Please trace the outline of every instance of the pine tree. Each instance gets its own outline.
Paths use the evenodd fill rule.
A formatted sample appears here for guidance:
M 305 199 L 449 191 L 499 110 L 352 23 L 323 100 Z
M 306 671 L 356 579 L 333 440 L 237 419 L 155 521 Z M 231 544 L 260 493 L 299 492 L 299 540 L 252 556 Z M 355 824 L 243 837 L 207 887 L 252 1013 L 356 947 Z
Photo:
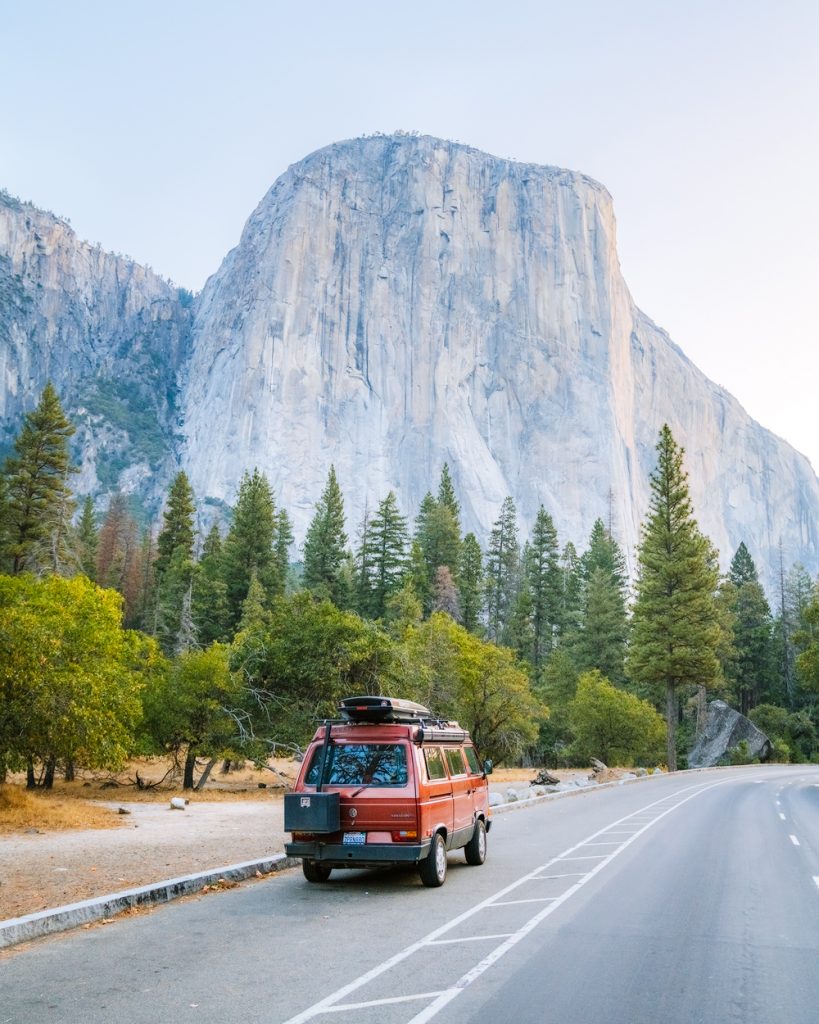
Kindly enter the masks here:
M 139 545 L 138 570 L 140 585 L 133 616 L 133 627 L 147 633 L 151 634 L 155 632 L 156 591 L 156 582 L 155 565 L 156 553 L 154 537 L 150 528 L 144 528 L 141 534 Z
M 236 627 L 241 617 L 243 603 L 247 595 L 254 569 L 259 582 L 268 596 L 275 590 L 274 546 L 276 531 L 276 516 L 272 492 L 265 476 L 255 469 L 252 474 L 245 473 L 240 484 L 232 522 L 223 546 L 222 562 L 228 607 L 228 623 L 231 630 Z
M 287 592 L 290 576 L 290 551 L 294 541 L 294 534 L 290 517 L 285 509 L 279 509 L 276 518 L 276 532 L 274 546 L 274 560 L 276 583 L 274 595 L 283 595 Z
M 728 576 L 733 588 L 731 607 L 733 618 L 733 647 L 735 652 L 730 671 L 730 677 L 734 685 L 742 714 L 746 715 L 759 703 L 777 701 L 783 696 L 775 692 L 774 670 L 775 658 L 773 646 L 773 621 L 769 605 L 763 589 L 759 582 L 757 568 L 752 557 L 743 541 L 739 546 L 732 560 Z
M 35 410 L 25 416 L 21 432 L 14 442 L 14 453 L 5 462 L 5 486 L 3 535 L 5 539 L 0 557 L 13 575 L 26 571 L 46 570 L 60 574 L 68 561 L 67 538 L 73 510 L 73 501 L 68 482 L 70 474 L 77 471 L 71 464 L 69 441 L 76 429 L 66 416 L 54 387 L 48 382 Z
M 270 616 L 265 607 L 267 596 L 254 571 L 251 577 L 247 595 L 243 604 L 242 613 L 238 627 L 239 632 L 247 631 L 265 626 L 270 621 Z
M 222 540 L 218 525 L 214 524 L 205 539 L 200 560 L 196 568 L 193 583 L 193 616 L 201 645 L 205 649 L 215 642 L 226 642 L 230 640 L 227 588 L 223 576 L 222 553 Z
M 744 542 L 741 542 L 732 559 L 729 571 L 729 579 L 738 589 L 748 582 L 758 583 L 758 572 L 754 561 Z
M 602 520 L 598 518 L 593 525 L 587 550 L 580 559 L 580 570 L 583 577 L 588 580 L 595 568 L 604 571 L 618 591 L 624 594 L 627 583 L 627 573 L 625 557 L 615 539 L 604 525 Z
M 582 672 L 597 669 L 611 682 L 621 684 L 625 679 L 624 666 L 627 632 L 627 614 L 623 595 L 613 583 L 612 578 L 606 570 L 596 566 L 591 571 L 589 578 L 584 582 L 583 595 L 583 614 L 582 625 L 574 637 L 570 650 L 578 670 Z
M 97 527 L 92 498 L 86 497 L 84 501 L 81 515 L 76 530 L 76 557 L 81 572 L 89 578 L 92 582 L 96 582 L 96 562 L 99 545 L 99 532 Z
M 123 618 L 126 626 L 131 629 L 138 624 L 143 582 L 139 528 L 130 510 L 127 497 L 118 492 L 111 496 L 108 508 L 100 528 L 96 564 L 96 582 L 102 587 L 117 590 L 124 598 Z
M 414 540 L 420 549 L 425 567 L 425 572 L 420 591 L 424 604 L 425 612 L 429 612 L 432 606 L 437 571 L 442 565 L 448 568 L 453 579 L 457 582 L 461 543 L 458 503 L 455 498 L 446 465 L 439 486 L 439 498 L 435 498 L 429 493 L 423 498 L 416 521 Z
M 694 518 L 683 461 L 684 451 L 677 446 L 668 425 L 663 425 L 657 446 L 658 464 L 650 479 L 651 497 L 649 516 L 643 526 L 638 554 L 639 572 L 628 662 L 628 674 L 637 681 L 665 687 L 668 769 L 676 771 L 676 726 L 678 715 L 678 693 L 681 687 L 712 683 L 718 677 L 719 665 L 716 653 L 721 639 L 715 604 L 718 573 L 715 551 L 710 542 L 700 531 Z
M 560 562 L 561 578 L 561 602 L 560 617 L 564 636 L 570 638 L 574 636 L 581 626 L 582 616 L 582 588 L 583 584 L 580 558 L 573 543 L 568 541 L 561 554 Z
M 389 597 L 401 587 L 407 567 L 407 548 L 408 542 L 406 520 L 399 512 L 395 493 L 391 491 L 379 505 L 376 513 L 369 522 L 366 534 L 367 554 L 362 559 L 362 565 L 367 564 L 367 576 L 364 582 L 366 593 L 366 613 L 372 618 L 384 618 Z
M 571 650 L 579 672 L 597 669 L 613 682 L 622 684 L 625 680 L 624 667 L 628 622 L 626 603 L 627 577 L 625 559 L 618 545 L 599 518 L 593 525 L 588 548 L 579 562 L 581 619 L 571 641 Z
M 157 556 L 155 564 L 156 584 L 156 635 L 165 652 L 177 655 L 197 645 L 192 615 L 192 593 L 194 569 L 195 507 L 192 488 L 184 471 L 179 471 L 170 486 L 162 527 L 157 540 Z
M 482 554 L 480 546 L 474 534 L 470 532 L 464 538 L 461 549 L 458 578 L 458 592 L 462 626 L 471 633 L 476 634 L 480 632 L 481 615 L 483 607 L 483 594 L 482 589 L 483 577 Z
M 539 673 L 542 664 L 556 644 L 563 624 L 561 613 L 563 580 L 559 559 L 559 550 L 557 532 L 551 517 L 542 504 L 536 516 L 531 538 L 524 564 L 524 571 L 531 596 L 532 618 L 531 649 L 529 656 L 535 675 Z
M 460 505 L 455 495 L 454 487 L 452 482 L 448 464 L 444 463 L 442 469 L 437 497 L 438 503 L 448 508 L 457 522 L 460 518 Z
M 325 487 L 307 531 L 304 548 L 303 585 L 321 598 L 327 598 L 339 607 L 343 607 L 350 599 L 342 584 L 342 568 L 345 558 L 348 538 L 345 529 L 345 518 L 343 500 L 333 465 L 331 465 Z
M 193 492 L 185 471 L 180 471 L 174 478 L 169 490 L 163 525 L 157 540 L 156 572 L 160 582 L 175 552 L 180 548 L 189 562 L 193 560 L 195 532 L 195 508 Z
M 518 541 L 515 504 L 511 497 L 507 497 L 503 502 L 499 516 L 492 529 L 485 564 L 485 589 L 488 638 L 496 643 L 501 643 L 513 612 L 518 583 L 520 555 Z

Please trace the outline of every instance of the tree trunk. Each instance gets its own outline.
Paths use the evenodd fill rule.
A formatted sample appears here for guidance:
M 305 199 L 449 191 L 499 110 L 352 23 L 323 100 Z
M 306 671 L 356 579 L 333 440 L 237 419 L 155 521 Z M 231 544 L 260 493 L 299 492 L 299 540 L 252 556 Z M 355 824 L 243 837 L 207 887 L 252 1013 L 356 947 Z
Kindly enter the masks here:
M 56 767 L 56 759 L 50 756 L 46 763 L 43 784 L 44 789 L 49 790 L 53 788 L 54 779 Z
M 204 787 L 213 768 L 216 762 L 216 758 L 211 758 L 205 768 L 195 786 L 195 790 L 198 792 Z
M 73 760 L 66 760 L 64 775 L 65 782 L 71 782 L 75 781 L 75 768 Z
M 28 757 L 26 772 L 26 789 L 31 790 L 35 789 L 37 784 L 34 769 L 33 759 Z
M 186 756 L 183 775 L 183 790 L 190 790 L 194 789 L 194 771 L 196 760 L 196 755 L 193 748 L 189 747 Z
M 667 682 L 666 698 L 667 740 L 667 767 L 669 772 L 677 771 L 676 752 L 676 729 L 678 712 L 675 685 Z
M 705 728 L 707 714 L 706 695 L 706 687 L 703 685 L 698 685 L 697 690 L 696 736 L 699 738 Z

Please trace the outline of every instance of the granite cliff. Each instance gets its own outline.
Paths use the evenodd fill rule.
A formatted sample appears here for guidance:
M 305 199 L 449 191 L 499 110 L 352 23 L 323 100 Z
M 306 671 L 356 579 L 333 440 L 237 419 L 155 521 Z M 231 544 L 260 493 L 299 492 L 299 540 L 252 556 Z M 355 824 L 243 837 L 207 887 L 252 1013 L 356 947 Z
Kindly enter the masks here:
M 665 420 L 685 447 L 696 513 L 726 560 L 743 538 L 762 564 L 774 565 L 781 536 L 785 557 L 818 568 L 819 483 L 808 461 L 749 417 L 731 396 L 708 380 L 652 321 L 635 307 L 619 269 L 611 196 L 601 185 L 578 173 L 498 159 L 465 146 L 426 137 L 393 136 L 353 140 L 322 149 L 292 167 L 276 181 L 247 223 L 240 242 L 207 284 L 199 301 L 184 399 L 184 459 L 198 493 L 230 501 L 243 468 L 256 463 L 265 470 L 302 533 L 331 463 L 335 465 L 353 523 L 393 487 L 405 510 L 412 513 L 448 461 L 463 506 L 464 524 L 485 539 L 505 494 L 513 495 L 527 531 L 541 502 L 553 513 L 561 538 L 583 544 L 595 518 L 607 515 L 611 490 L 615 531 L 631 554 L 645 510 L 658 430 Z
M 0 450 L 6 450 L 19 429 L 23 414 L 35 405 L 47 380 L 52 380 L 78 429 L 74 446 L 82 474 L 71 483 L 81 493 L 101 494 L 118 487 L 138 494 L 149 507 L 156 507 L 175 460 L 177 374 L 188 353 L 193 297 L 133 261 L 80 241 L 67 222 L 0 192 Z
M 633 302 L 619 269 L 612 199 L 601 185 L 575 172 L 502 160 L 458 144 L 404 135 L 358 139 L 326 147 L 291 167 L 277 180 L 247 222 L 240 241 L 191 307 L 186 295 L 142 268 L 79 242 L 65 224 L 26 206 L 0 203 L 0 415 L 7 437 L 50 375 L 84 428 L 86 490 L 107 490 L 117 478 L 156 502 L 176 460 L 188 470 L 200 501 L 209 508 L 233 501 L 242 471 L 257 466 L 266 472 L 302 537 L 332 462 L 346 496 L 349 532 L 391 487 L 411 515 L 448 461 L 463 508 L 464 525 L 484 540 L 506 494 L 514 496 L 526 532 L 541 502 L 553 513 L 561 538 L 583 545 L 595 518 L 612 514 L 616 534 L 631 557 L 645 511 L 657 433 L 665 420 L 684 447 L 697 516 L 726 561 L 743 539 L 761 565 L 777 565 L 780 537 L 786 563 L 798 560 L 819 571 L 819 481 L 806 459 L 751 419 L 729 394 L 708 380 Z M 104 462 L 110 438 L 116 456 Z

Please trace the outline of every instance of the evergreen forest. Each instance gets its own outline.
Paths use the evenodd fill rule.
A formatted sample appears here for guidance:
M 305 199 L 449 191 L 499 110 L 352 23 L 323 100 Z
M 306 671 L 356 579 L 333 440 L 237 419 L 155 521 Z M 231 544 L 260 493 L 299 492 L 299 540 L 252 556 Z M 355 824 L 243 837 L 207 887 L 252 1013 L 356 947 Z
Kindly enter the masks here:
M 633 581 L 610 523 L 598 518 L 587 538 L 560 538 L 548 509 L 541 506 L 529 536 L 522 537 L 513 498 L 503 501 L 484 549 L 473 533 L 462 533 L 459 499 L 445 464 L 410 521 L 391 491 L 356 524 L 346 520 L 342 484 L 331 467 L 300 551 L 296 551 L 291 521 L 262 472 L 248 468 L 228 517 L 200 534 L 197 499 L 184 472 L 177 473 L 168 490 L 160 522 L 144 526 L 126 494 L 112 493 L 103 510 L 74 496 L 70 440 L 75 430 L 50 384 L 24 421 L 0 475 L 0 780 L 25 770 L 29 786 L 50 788 L 58 772 L 70 779 L 78 768 L 115 770 L 134 755 L 172 754 L 189 789 L 203 786 L 217 761 L 249 760 L 263 765 L 272 755 L 300 754 L 321 718 L 334 716 L 339 698 L 357 694 L 390 694 L 419 702 L 470 729 L 482 756 L 507 763 L 551 767 L 586 765 L 592 756 L 613 764 L 685 766 L 708 700 L 722 699 L 754 721 L 771 739 L 776 761 L 819 761 L 819 587 L 801 565 L 781 566 L 776 593 L 765 593 L 752 553 L 742 543 L 721 575 L 717 552 L 698 526 L 688 490 L 683 451 L 666 425 L 661 430 Z

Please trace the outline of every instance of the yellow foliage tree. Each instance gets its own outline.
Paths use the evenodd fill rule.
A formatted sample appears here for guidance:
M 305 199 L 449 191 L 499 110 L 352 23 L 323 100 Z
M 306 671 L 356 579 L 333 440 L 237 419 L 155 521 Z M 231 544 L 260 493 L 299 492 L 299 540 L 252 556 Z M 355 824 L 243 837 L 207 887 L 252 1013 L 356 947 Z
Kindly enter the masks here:
M 418 700 L 443 717 L 456 719 L 469 730 L 481 754 L 496 760 L 514 760 L 537 736 L 540 722 L 548 716 L 548 710 L 532 693 L 527 675 L 517 662 L 512 651 L 482 641 L 454 622 L 447 613 L 437 612 L 421 624 L 408 626 L 397 664 L 395 687 L 402 695 Z
M 28 764 L 30 782 L 34 763 L 44 765 L 44 785 L 50 789 L 57 764 L 81 764 L 88 767 L 115 768 L 121 765 L 131 748 L 133 733 L 141 712 L 139 663 L 146 660 L 144 646 L 153 642 L 122 630 L 121 598 L 117 593 L 100 589 L 83 576 L 68 579 L 57 577 L 39 579 L 26 575 L 14 577 L 0 576 L 0 773 Z

